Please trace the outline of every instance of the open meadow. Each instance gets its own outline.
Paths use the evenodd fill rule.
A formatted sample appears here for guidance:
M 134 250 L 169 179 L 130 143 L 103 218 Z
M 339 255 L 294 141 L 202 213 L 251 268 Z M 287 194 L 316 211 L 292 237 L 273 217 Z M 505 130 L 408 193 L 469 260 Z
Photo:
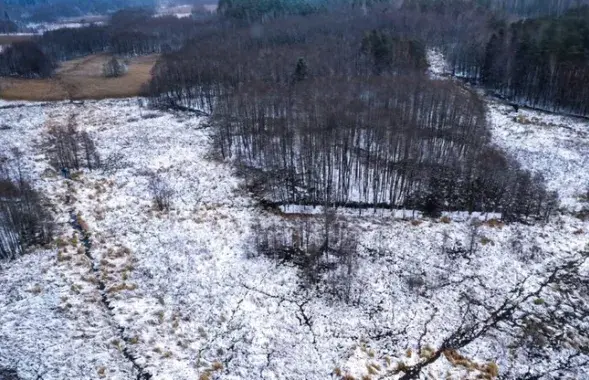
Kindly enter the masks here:
M 102 71 L 103 65 L 111 56 L 107 54 L 99 54 L 63 62 L 53 77 L 45 79 L 0 78 L 0 98 L 7 100 L 49 101 L 118 98 L 130 97 L 140 95 L 141 87 L 151 78 L 151 70 L 157 59 L 157 55 L 134 57 L 129 60 L 129 72 L 120 78 L 104 78 Z

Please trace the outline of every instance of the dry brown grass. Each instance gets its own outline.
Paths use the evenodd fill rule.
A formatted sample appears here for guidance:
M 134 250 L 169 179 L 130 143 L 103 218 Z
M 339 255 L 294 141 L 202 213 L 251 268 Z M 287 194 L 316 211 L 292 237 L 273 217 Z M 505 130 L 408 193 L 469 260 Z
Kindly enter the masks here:
M 105 78 L 102 74 L 102 66 L 111 56 L 106 54 L 99 54 L 65 62 L 61 66 L 57 71 L 54 77 L 46 79 L 30 79 L 0 78 L 0 98 L 8 100 L 19 100 L 42 101 L 98 99 L 134 97 L 140 94 L 142 85 L 148 82 L 151 77 L 151 71 L 157 59 L 157 55 L 130 58 L 129 72 L 121 78 Z
M 447 224 L 451 223 L 452 219 L 450 217 L 446 216 L 442 216 L 440 219 L 440 223 L 441 222 L 445 224 Z
M 496 363 L 492 362 L 484 364 L 479 364 L 468 358 L 462 355 L 455 350 L 444 350 L 443 354 L 446 358 L 453 366 L 465 368 L 469 371 L 477 370 L 481 372 L 478 378 L 486 380 L 491 380 L 497 378 L 499 374 L 499 369 Z
M 503 228 L 505 224 L 501 221 L 497 219 L 493 218 L 485 222 L 486 225 L 492 228 L 499 228 L 499 229 Z

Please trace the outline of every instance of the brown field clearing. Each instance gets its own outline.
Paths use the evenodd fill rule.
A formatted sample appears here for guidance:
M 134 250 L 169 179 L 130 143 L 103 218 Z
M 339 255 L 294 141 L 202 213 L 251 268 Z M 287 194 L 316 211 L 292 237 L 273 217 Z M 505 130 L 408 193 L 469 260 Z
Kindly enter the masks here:
M 0 98 L 7 100 L 19 100 L 42 101 L 97 99 L 133 97 L 139 95 L 143 84 L 147 83 L 151 77 L 151 71 L 157 59 L 158 55 L 153 55 L 131 58 L 128 73 L 119 78 L 105 78 L 102 73 L 103 65 L 111 56 L 107 54 L 99 54 L 65 62 L 63 62 L 52 78 L 44 79 L 32 79 L 0 78 Z

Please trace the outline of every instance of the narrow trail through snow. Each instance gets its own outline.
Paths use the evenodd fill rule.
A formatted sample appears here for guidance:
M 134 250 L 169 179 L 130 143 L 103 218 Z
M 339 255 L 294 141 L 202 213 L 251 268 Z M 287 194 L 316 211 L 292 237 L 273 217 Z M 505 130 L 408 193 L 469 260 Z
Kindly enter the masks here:
M 112 312 L 113 308 L 109 299 L 106 286 L 100 277 L 99 263 L 97 263 L 91 252 L 92 244 L 91 235 L 90 231 L 84 230 L 76 210 L 72 208 L 70 212 L 71 218 L 70 222 L 73 228 L 80 233 L 83 237 L 81 241 L 84 247 L 84 252 L 86 256 L 92 263 L 92 270 L 96 279 L 97 288 L 101 295 L 101 300 L 109 315 L 111 325 L 114 326 L 119 333 L 120 339 L 124 342 L 124 346 L 122 349 L 123 356 L 132 363 L 133 368 L 137 371 L 136 380 L 147 380 L 151 379 L 151 375 L 147 372 L 143 366 L 139 364 L 136 357 L 129 349 L 130 343 L 130 339 L 127 335 L 124 327 L 116 323 L 114 314 Z

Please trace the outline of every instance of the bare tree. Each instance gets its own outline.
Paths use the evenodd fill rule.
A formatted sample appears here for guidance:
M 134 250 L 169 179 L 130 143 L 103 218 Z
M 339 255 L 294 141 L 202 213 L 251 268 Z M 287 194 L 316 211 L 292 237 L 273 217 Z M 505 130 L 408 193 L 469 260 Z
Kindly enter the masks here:
M 304 285 L 309 288 L 319 287 L 336 299 L 349 303 L 355 302 L 358 298 L 356 294 L 355 279 L 358 267 L 358 243 L 352 230 L 342 221 L 337 220 L 335 212 L 330 208 L 319 217 L 304 215 L 294 215 L 264 228 L 258 225 L 254 228 L 256 232 L 255 241 L 258 253 L 282 262 L 289 262 L 297 266 Z
M 113 55 L 103 66 L 103 75 L 108 78 L 116 78 L 124 76 L 128 71 L 128 67 L 126 63 Z
M 160 211 L 166 211 L 170 209 L 171 205 L 172 198 L 174 193 L 168 182 L 161 177 L 161 176 L 157 174 L 152 174 L 149 179 L 148 188 L 156 207 Z
M 79 143 L 83 152 L 83 155 L 86 161 L 85 166 L 90 170 L 96 169 L 101 166 L 101 162 L 100 157 L 97 151 L 94 141 L 89 134 L 85 130 L 79 134 Z
M 52 163 L 56 168 L 61 170 L 66 177 L 70 170 L 79 170 L 84 167 L 90 170 L 96 169 L 100 167 L 101 163 L 100 157 L 97 151 L 94 141 L 89 133 L 85 131 L 80 132 L 77 127 L 75 119 L 75 115 L 71 115 L 68 121 L 67 125 L 61 125 L 53 126 L 49 132 L 49 151 Z

